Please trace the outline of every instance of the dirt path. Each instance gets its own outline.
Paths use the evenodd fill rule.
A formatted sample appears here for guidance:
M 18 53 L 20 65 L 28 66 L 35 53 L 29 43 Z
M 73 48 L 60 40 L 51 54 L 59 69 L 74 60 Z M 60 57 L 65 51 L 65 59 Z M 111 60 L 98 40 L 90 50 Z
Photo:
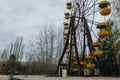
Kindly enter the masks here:
M 26 80 L 120 80 L 120 76 L 119 78 L 115 77 L 51 77 L 37 76 L 36 75 L 32 76 L 30 75 L 26 77 L 27 76 L 17 75 L 19 76 L 15 76 L 13 77 L 18 78 Z M 4 75 L 0 75 L 0 80 L 8 80 L 9 76 Z

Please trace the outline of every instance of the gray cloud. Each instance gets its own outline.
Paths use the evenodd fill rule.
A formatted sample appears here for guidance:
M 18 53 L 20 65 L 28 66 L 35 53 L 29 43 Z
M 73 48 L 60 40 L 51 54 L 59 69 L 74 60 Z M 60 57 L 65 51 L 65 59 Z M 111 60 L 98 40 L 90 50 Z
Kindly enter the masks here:
M 59 24 L 63 22 L 64 18 L 65 5 L 65 1 L 59 0 L 0 0 L 0 42 L 1 46 L 3 46 L 7 44 L 9 42 L 15 39 L 15 37 L 20 36 L 27 37 L 32 33 L 38 33 L 38 32 L 41 27 L 41 25 L 50 24 Z

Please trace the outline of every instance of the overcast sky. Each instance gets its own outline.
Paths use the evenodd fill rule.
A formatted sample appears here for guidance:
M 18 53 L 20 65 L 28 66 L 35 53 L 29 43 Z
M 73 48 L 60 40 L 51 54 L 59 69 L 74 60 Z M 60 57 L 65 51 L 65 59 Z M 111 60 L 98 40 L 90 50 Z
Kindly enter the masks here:
M 41 27 L 43 27 L 40 25 L 51 24 L 58 24 L 58 25 L 62 23 L 64 19 L 65 4 L 65 0 L 0 0 L 0 50 L 4 48 L 12 41 L 14 41 L 17 36 L 22 36 L 25 38 L 23 39 L 28 39 L 28 37 L 32 34 L 38 33 Z
M 49 24 L 62 25 L 58 27 L 64 27 L 62 26 L 64 19 L 64 14 L 66 6 L 66 1 L 68 0 L 0 0 L 0 50 L 1 50 L 8 46 L 9 43 L 10 45 L 10 42 L 15 40 L 17 36 L 23 36 L 25 43 L 29 40 L 30 36 L 32 35 L 32 36 L 38 33 L 43 26 L 41 25 L 47 25 Z M 95 18 L 103 21 L 102 17 L 97 17 L 101 15 L 100 14 L 96 14 Z

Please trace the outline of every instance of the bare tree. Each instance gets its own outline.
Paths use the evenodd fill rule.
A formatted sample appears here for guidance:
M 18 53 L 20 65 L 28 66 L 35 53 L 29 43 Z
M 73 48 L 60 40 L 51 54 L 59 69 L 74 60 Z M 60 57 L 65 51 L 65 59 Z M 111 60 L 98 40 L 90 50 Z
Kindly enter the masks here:
M 16 58 L 16 60 L 17 62 L 22 60 L 23 59 L 23 55 L 24 51 L 23 53 L 24 48 L 23 39 L 22 37 L 17 37 L 15 41 L 10 43 L 10 45 L 2 51 L 1 58 L 1 59 L 6 61 L 7 60 L 9 59 L 10 55 L 14 54 Z
M 41 55 L 42 57 L 42 58 L 46 59 L 46 63 L 48 60 L 51 64 L 54 60 L 58 60 L 54 58 L 60 57 L 58 56 L 60 55 L 62 50 L 61 50 L 63 46 L 63 38 L 62 34 L 63 36 L 62 32 L 63 33 L 62 29 L 60 30 L 61 29 L 58 30 L 52 26 L 46 26 L 43 28 L 44 29 L 40 31 L 37 42 L 36 43 L 38 44 L 36 44 L 39 50 L 40 57 Z
M 113 21 L 114 22 L 114 26 L 115 28 L 119 28 L 120 29 L 119 25 L 120 25 L 119 21 L 120 23 L 120 0 L 111 0 L 112 5 L 111 3 L 112 10 L 115 10 L 113 11 L 112 11 L 111 18 Z
M 8 56 L 7 51 L 8 50 L 4 49 L 1 54 L 1 60 L 6 62 L 9 58 L 9 54 Z
M 32 39 L 31 42 L 30 47 L 31 47 L 28 53 L 30 53 L 28 54 L 32 56 L 33 57 L 28 56 L 31 58 L 29 59 L 33 60 L 32 64 L 36 63 L 37 65 L 36 64 L 37 71 L 40 71 L 38 72 L 42 74 L 47 73 L 49 73 L 51 69 L 55 67 L 56 66 L 52 66 L 57 63 L 58 60 L 62 50 L 63 46 L 63 32 L 62 28 L 57 29 L 56 27 L 55 29 L 55 25 L 46 25 L 44 26 L 43 26 L 39 33 L 35 38 L 36 39 Z M 30 59 L 32 58 L 33 58 L 35 59 Z

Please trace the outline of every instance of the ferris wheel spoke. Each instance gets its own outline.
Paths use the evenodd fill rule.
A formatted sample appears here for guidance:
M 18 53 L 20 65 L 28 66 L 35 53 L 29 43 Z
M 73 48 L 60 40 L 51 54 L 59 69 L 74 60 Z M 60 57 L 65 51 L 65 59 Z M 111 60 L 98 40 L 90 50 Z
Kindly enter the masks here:
M 68 67 L 65 69 L 68 69 L 68 74 L 70 74 L 70 72 L 74 72 L 74 71 L 82 73 L 84 73 L 84 69 L 86 69 L 90 70 L 96 68 L 100 67 L 98 66 L 96 61 L 99 61 L 99 56 L 103 54 L 103 53 L 104 52 L 99 49 L 101 45 L 100 38 L 103 38 L 109 34 L 109 32 L 104 29 L 107 25 L 108 24 L 104 21 L 105 22 L 97 22 L 96 15 L 98 12 L 99 11 L 102 16 L 106 16 L 110 14 L 111 10 L 108 6 L 110 6 L 110 3 L 106 0 L 104 0 L 99 3 L 97 2 L 100 0 L 67 0 L 67 6 L 68 12 L 65 13 L 65 20 L 66 22 L 64 24 L 64 39 L 65 43 L 63 52 L 58 65 L 57 70 L 61 65 L 64 54 L 66 57 L 66 59 L 65 59 L 67 63 L 66 67 Z M 96 30 L 99 29 L 101 30 Z M 98 33 L 96 32 L 99 31 Z M 78 67 L 75 67 L 76 66 Z
M 90 0 L 88 4 L 86 4 L 85 13 L 88 13 L 91 9 L 97 5 L 98 5 L 97 0 L 96 1 L 94 0 L 92 3 L 92 0 Z M 91 4 L 92 4 L 92 5 L 91 6 Z
M 88 1 L 88 2 L 86 6 L 86 10 L 88 10 L 88 8 L 91 8 L 90 5 L 92 2 L 92 0 Z
M 87 15 L 84 16 L 87 17 L 94 14 L 95 13 L 100 11 L 102 9 L 97 9 L 99 10 L 92 11 L 92 12 L 87 14 Z
M 92 24 L 97 25 L 98 22 L 97 22 L 93 20 L 87 19 L 87 22 Z
M 96 9 L 95 6 L 96 5 L 98 4 L 94 4 L 93 6 L 87 8 L 85 11 L 86 14 L 90 12 L 91 12 L 92 9 Z M 92 10 L 92 12 L 93 12 L 93 11 Z
M 99 38 L 93 30 L 90 31 L 94 34 L 95 38 L 97 38 L 98 41 L 99 39 Z
M 80 21 L 80 17 L 81 11 L 80 10 L 80 6 L 77 2 L 76 4 L 78 7 L 78 18 L 77 23 L 75 27 L 76 29 L 79 25 Z

